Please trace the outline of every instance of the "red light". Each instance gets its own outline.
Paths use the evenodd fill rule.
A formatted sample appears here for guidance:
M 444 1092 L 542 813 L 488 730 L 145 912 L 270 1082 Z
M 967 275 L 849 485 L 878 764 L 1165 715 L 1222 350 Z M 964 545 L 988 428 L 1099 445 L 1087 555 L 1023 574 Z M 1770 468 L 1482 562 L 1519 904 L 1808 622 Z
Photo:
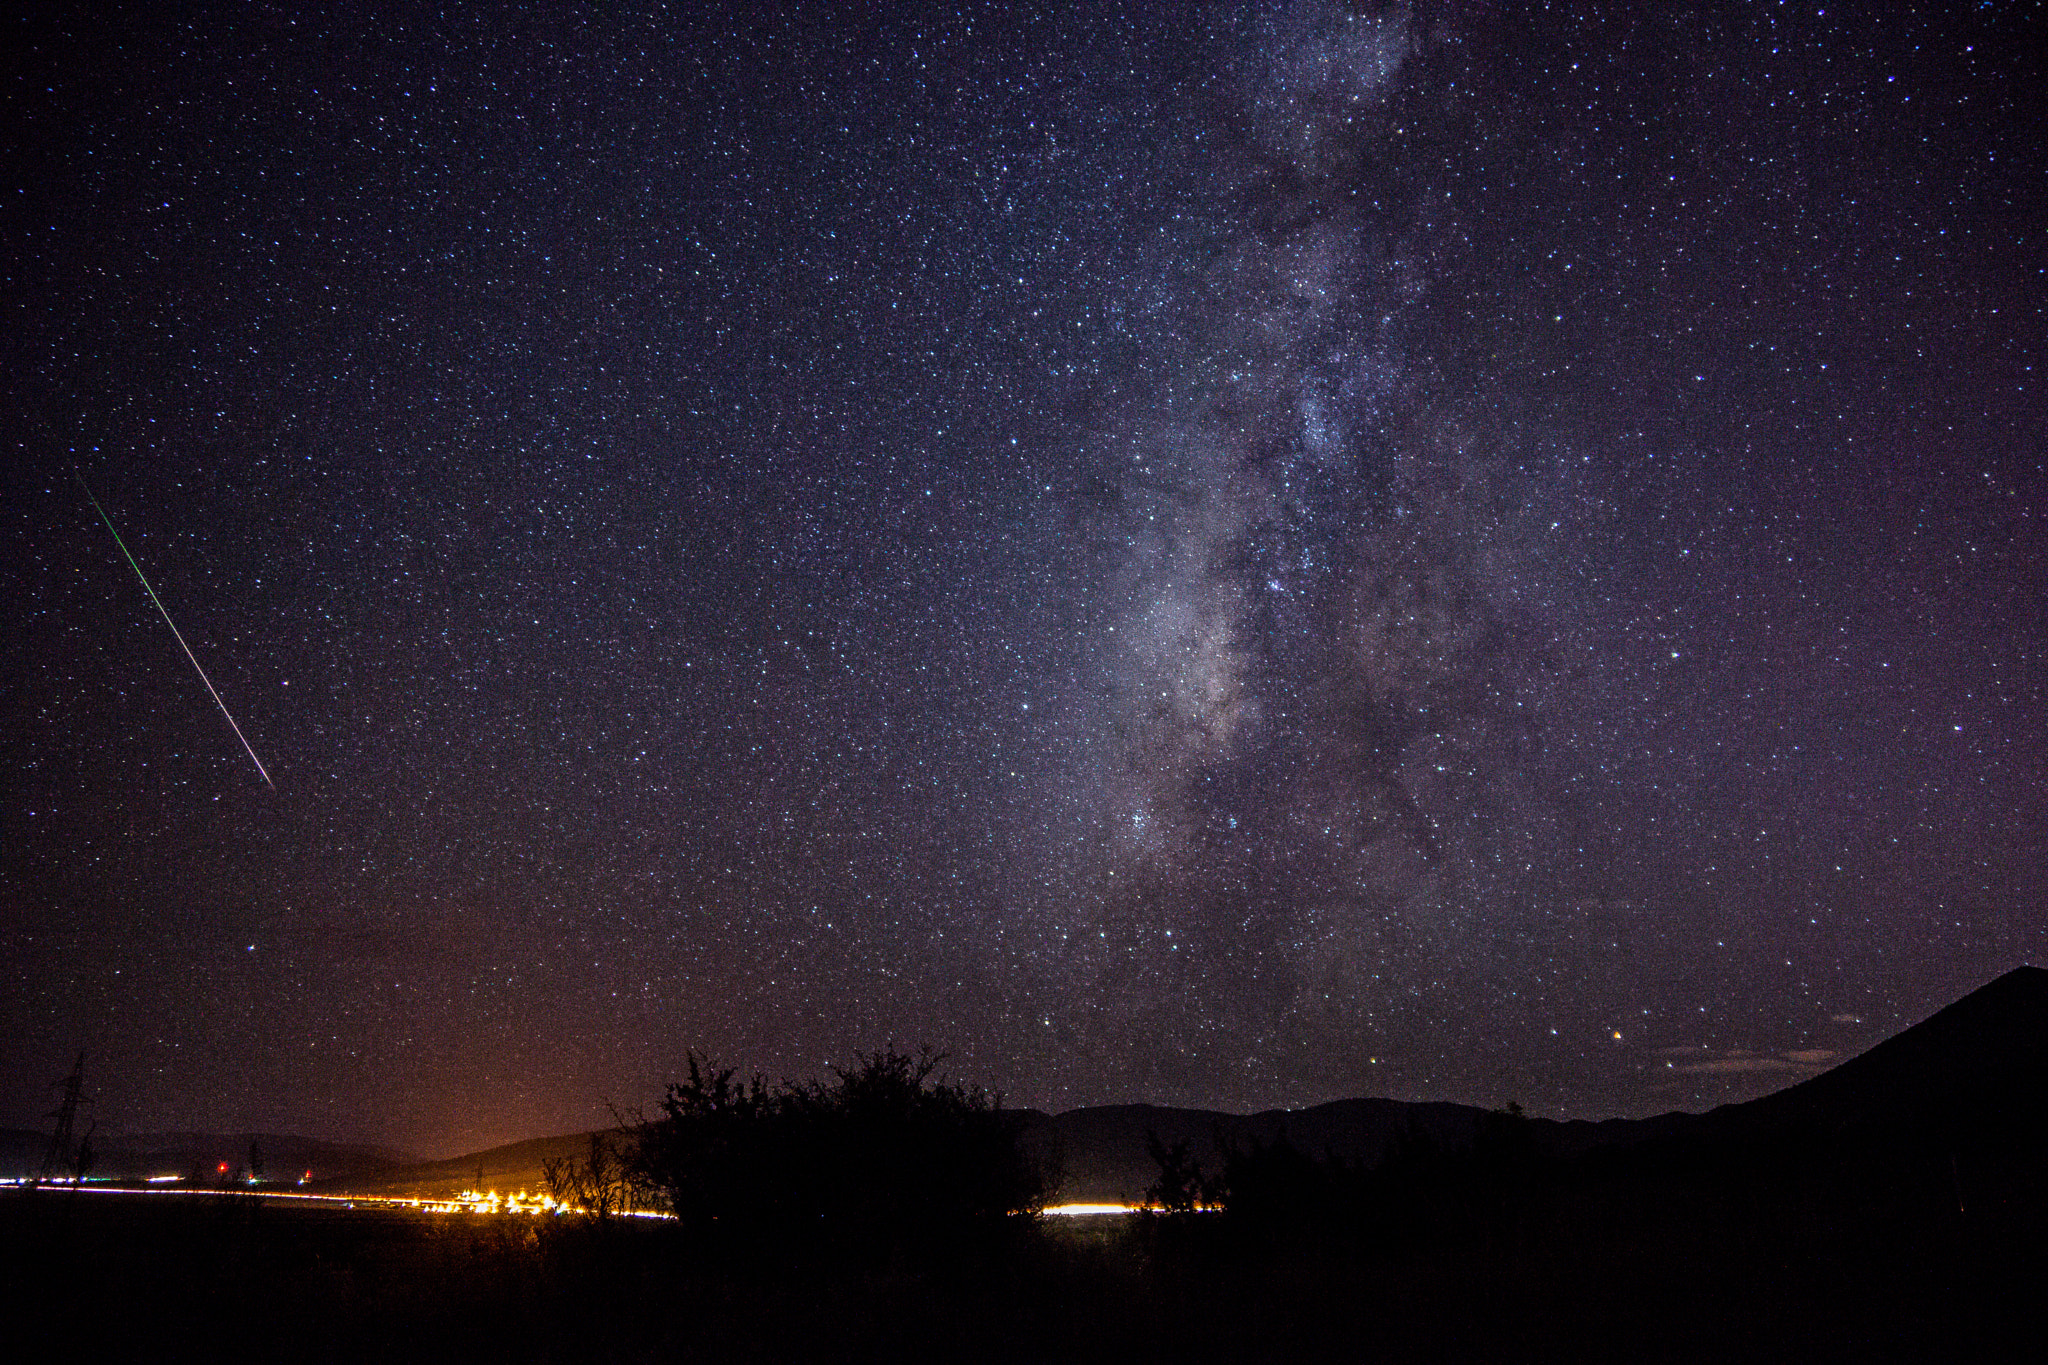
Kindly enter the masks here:
M 228 1169 L 228 1164 L 225 1162 L 221 1162 L 218 1167 L 218 1171 L 221 1173 L 225 1173 Z

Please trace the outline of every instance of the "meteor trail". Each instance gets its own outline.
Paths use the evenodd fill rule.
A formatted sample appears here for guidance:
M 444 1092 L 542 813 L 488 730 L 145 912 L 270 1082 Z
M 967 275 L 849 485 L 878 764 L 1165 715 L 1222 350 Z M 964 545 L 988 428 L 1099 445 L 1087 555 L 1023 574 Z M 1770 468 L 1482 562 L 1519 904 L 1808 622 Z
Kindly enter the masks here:
M 268 786 L 275 791 L 275 786 L 257 755 L 230 713 L 188 644 L 177 628 L 105 510 L 90 491 L 81 474 L 76 474 L 82 489 L 140 580 L 147 593 L 191 662 L 224 717 Z

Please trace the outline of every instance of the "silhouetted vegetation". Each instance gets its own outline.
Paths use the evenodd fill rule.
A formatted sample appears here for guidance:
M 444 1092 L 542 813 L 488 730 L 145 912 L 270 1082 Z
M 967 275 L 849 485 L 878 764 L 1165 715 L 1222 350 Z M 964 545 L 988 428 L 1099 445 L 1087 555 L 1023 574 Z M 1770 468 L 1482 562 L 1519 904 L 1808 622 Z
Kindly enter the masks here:
M 937 1080 L 938 1055 L 862 1054 L 854 1068 L 834 1071 L 835 1081 L 770 1085 L 689 1056 L 687 1079 L 670 1086 L 657 1116 L 638 1127 L 632 1173 L 693 1236 L 721 1246 L 793 1254 L 842 1250 L 854 1244 L 888 1253 L 926 1252 L 997 1231 L 1015 1217 L 1036 1214 L 1045 1199 L 1046 1177 L 1020 1146 L 1021 1120 L 987 1092 Z
M 1452 1150 L 1414 1132 L 1403 1137 L 1381 1163 L 1372 1166 L 1331 1153 L 1303 1151 L 1283 1132 L 1275 1138 L 1234 1140 L 1217 1133 L 1206 1161 L 1195 1157 L 1186 1139 L 1169 1145 L 1148 1134 L 1148 1144 L 1160 1174 L 1147 1193 L 1160 1247 L 1249 1255 L 1285 1246 L 1310 1247 L 1324 1256 L 1396 1243 L 1409 1246 L 1471 1224 L 1469 1203 L 1499 1194 L 1499 1136 Z
M 587 1150 L 582 1156 L 570 1155 L 542 1160 L 543 1182 L 550 1197 L 559 1205 L 601 1221 L 635 1205 L 647 1193 L 636 1179 L 630 1156 L 630 1143 L 624 1133 L 589 1133 Z
M 1155 1132 L 1148 1130 L 1146 1136 L 1148 1152 L 1158 1168 L 1158 1176 L 1146 1191 L 1146 1203 L 1165 1216 L 1189 1215 L 1205 1209 L 1215 1202 L 1215 1192 L 1203 1172 L 1201 1165 L 1191 1155 L 1192 1141 L 1184 1139 L 1164 1144 Z

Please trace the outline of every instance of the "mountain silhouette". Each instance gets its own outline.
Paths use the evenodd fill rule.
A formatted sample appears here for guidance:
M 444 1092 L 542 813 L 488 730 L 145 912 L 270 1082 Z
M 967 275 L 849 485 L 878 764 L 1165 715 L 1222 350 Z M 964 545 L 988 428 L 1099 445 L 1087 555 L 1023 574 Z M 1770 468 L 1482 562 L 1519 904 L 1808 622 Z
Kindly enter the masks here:
M 1806 1129 L 1817 1135 L 1858 1137 L 1877 1130 L 1934 1134 L 2040 1125 L 2048 1088 L 2048 970 L 2025 965 L 2008 972 L 1918 1024 L 1818 1076 L 1762 1098 L 1712 1112 L 1702 1121 L 1735 1128 Z
M 1868 1178 L 1873 1168 L 1912 1169 L 1922 1185 L 1938 1177 L 1943 1191 L 2039 1181 L 2028 1156 L 2048 1129 L 2048 970 L 2027 966 L 2010 971 L 1926 1019 L 1833 1069 L 1769 1096 L 1708 1111 L 1600 1121 L 1528 1119 L 1525 1130 L 1539 1151 L 1579 1166 L 1716 1170 L 1833 1171 L 1832 1179 Z M 1283 1139 L 1307 1154 L 1373 1167 L 1404 1141 L 1419 1140 L 1452 1151 L 1473 1143 L 1489 1112 L 1470 1105 L 1355 1097 L 1308 1108 L 1243 1114 L 1139 1104 L 1095 1106 L 1054 1114 L 1020 1109 L 1027 1145 L 1062 1168 L 1055 1201 L 1136 1203 L 1158 1174 L 1147 1145 L 1148 1132 L 1168 1145 L 1186 1140 L 1193 1158 L 1214 1170 L 1223 1145 L 1271 1144 Z M 539 1188 L 543 1158 L 583 1151 L 586 1134 L 526 1141 L 437 1162 L 393 1164 L 356 1158 L 354 1173 L 324 1184 L 358 1193 L 450 1193 L 475 1183 L 480 1166 L 487 1186 Z
M 2007 973 L 1922 1022 L 1818 1076 L 1757 1100 L 1716 1109 L 1615 1160 L 1613 1176 L 1679 1181 L 1696 1188 L 1804 1190 L 1811 1198 L 1898 1208 L 2017 1218 L 2048 1206 L 2048 1179 L 2039 1155 L 2048 1124 L 2048 971 L 2026 966 Z
M 1981 1180 L 2018 1178 L 2031 1143 L 2048 1130 L 2048 970 L 2025 965 L 2010 971 L 1926 1019 L 1826 1072 L 1768 1096 L 1710 1111 L 1602 1121 L 1529 1119 L 1526 1131 L 1536 1147 L 1553 1157 L 1600 1165 L 1637 1152 L 1636 1163 L 1700 1163 L 1704 1169 L 1737 1166 L 1885 1161 L 1942 1169 L 1953 1186 L 1969 1166 Z M 1065 1166 L 1059 1198 L 1079 1202 L 1135 1201 L 1157 1173 L 1145 1142 L 1149 1131 L 1168 1145 L 1187 1140 L 1193 1158 L 1214 1170 L 1221 1146 L 1287 1141 L 1309 1155 L 1374 1166 L 1402 1140 L 1416 1137 L 1452 1150 L 1472 1144 L 1489 1111 L 1466 1105 L 1352 1098 L 1306 1109 L 1245 1115 L 1144 1105 L 1099 1106 L 1050 1115 L 1031 1113 L 1030 1140 Z
M 1061 1176 L 1056 1198 L 1065 1203 L 1137 1203 L 1159 1172 L 1148 1149 L 1148 1133 L 1167 1146 L 1186 1141 L 1192 1158 L 1213 1172 L 1225 1147 L 1269 1146 L 1283 1140 L 1304 1153 L 1366 1167 L 1375 1166 L 1403 1143 L 1418 1141 L 1453 1150 L 1471 1146 L 1491 1113 L 1479 1107 L 1443 1102 L 1409 1102 L 1380 1098 L 1353 1098 L 1297 1110 L 1270 1110 L 1248 1115 L 1148 1105 L 1095 1106 L 1052 1115 L 1029 1110 L 1025 1139 L 1035 1150 L 1056 1160 Z M 1529 1134 L 1541 1149 L 1560 1158 L 1631 1147 L 1677 1131 L 1697 1117 L 1676 1113 L 1644 1119 L 1572 1120 L 1528 1119 Z
M 242 1169 L 254 1143 L 261 1152 L 268 1182 L 282 1184 L 308 1174 L 314 1180 L 361 1178 L 373 1171 L 412 1164 L 419 1158 L 400 1150 L 368 1144 L 332 1142 L 290 1134 L 242 1132 L 238 1133 L 167 1132 L 126 1134 L 95 1132 L 92 1139 L 95 1153 L 91 1174 L 99 1179 L 137 1181 L 168 1175 L 187 1177 L 196 1172 L 215 1178 L 223 1165 L 231 1173 Z M 46 1132 L 0 1129 L 0 1178 L 20 1179 L 38 1174 L 50 1139 Z
M 588 1152 L 590 1133 L 573 1134 L 526 1140 L 445 1159 L 389 1166 L 318 1183 L 312 1187 L 316 1192 L 379 1197 L 446 1198 L 479 1187 L 504 1193 L 524 1190 L 538 1194 L 545 1186 L 545 1166 L 548 1161 L 582 1157 Z

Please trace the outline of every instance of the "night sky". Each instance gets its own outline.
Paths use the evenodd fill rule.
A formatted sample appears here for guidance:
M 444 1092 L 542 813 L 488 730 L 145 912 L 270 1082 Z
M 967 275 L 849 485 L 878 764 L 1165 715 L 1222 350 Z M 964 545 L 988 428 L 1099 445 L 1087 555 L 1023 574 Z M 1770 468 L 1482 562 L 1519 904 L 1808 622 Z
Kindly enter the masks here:
M 37 1128 L 80 1049 L 102 1131 L 255 1129 L 387 1141 L 433 1155 L 600 1123 L 606 1102 L 649 1104 L 692 1047 L 771 1078 L 815 1076 L 861 1049 L 932 1043 L 953 1073 L 1045 1109 L 1134 1100 L 1244 1110 L 1372 1094 L 1594 1117 L 1712 1106 L 1812 1075 L 2048 948 L 2048 508 L 2043 301 L 2048 295 L 2048 27 L 2039 4 L 1348 5 L 782 5 L 746 18 L 601 6 L 81 6 L 10 11 L 0 92 L 5 666 L 0 681 L 0 1122 Z M 276 785 L 266 785 L 92 507 L 101 502 Z

